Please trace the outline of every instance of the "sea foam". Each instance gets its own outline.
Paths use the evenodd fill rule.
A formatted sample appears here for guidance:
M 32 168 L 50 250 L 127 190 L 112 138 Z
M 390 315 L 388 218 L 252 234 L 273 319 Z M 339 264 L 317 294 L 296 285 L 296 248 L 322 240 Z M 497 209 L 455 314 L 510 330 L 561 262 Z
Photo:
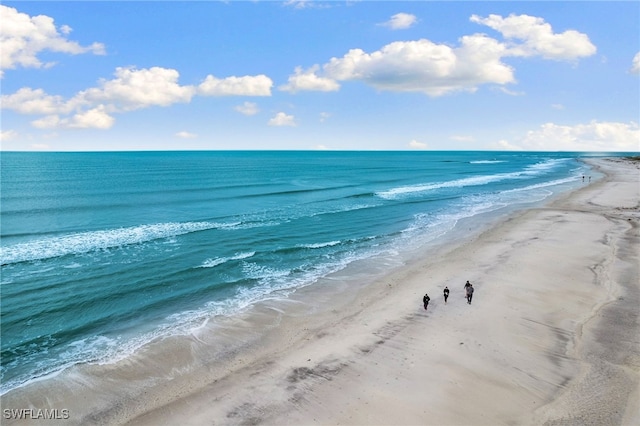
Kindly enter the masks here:
M 73 254 L 80 254 L 97 250 L 142 243 L 158 239 L 166 238 L 205 230 L 238 226 L 237 222 L 230 224 L 206 222 L 190 222 L 188 223 L 164 223 L 144 225 L 124 228 L 77 233 L 37 239 L 24 243 L 0 247 L 0 261 L 2 265 L 28 261 L 41 260 Z

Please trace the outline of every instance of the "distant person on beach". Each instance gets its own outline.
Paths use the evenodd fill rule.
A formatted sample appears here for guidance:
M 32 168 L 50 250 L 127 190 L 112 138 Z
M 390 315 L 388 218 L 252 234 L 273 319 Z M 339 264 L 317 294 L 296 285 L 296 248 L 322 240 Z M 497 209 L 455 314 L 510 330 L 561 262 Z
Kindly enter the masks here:
M 445 286 L 444 291 L 443 290 L 445 305 L 447 302 L 447 301 L 449 294 L 449 290 L 447 286 Z
M 430 299 L 431 298 L 427 295 L 429 294 L 425 294 L 423 298 L 424 309 L 427 310 Z
M 474 289 L 472 285 L 470 283 L 466 290 L 467 300 L 468 304 L 471 304 L 472 299 L 474 291 Z
M 467 291 L 468 289 L 471 285 L 469 281 L 467 280 L 464 286 L 465 292 L 465 296 L 466 298 Z

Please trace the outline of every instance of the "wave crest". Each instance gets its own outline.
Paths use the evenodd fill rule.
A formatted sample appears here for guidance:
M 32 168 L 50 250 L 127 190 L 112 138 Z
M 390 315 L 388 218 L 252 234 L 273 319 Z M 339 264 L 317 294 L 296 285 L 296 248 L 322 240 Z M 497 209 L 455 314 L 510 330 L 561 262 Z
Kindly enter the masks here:
M 211 268 L 227 262 L 229 261 L 246 259 L 255 255 L 255 252 L 246 252 L 244 253 L 238 253 L 231 257 L 211 258 L 204 261 L 200 266 L 202 268 Z
M 513 172 L 471 177 L 442 182 L 419 184 L 393 188 L 385 191 L 381 191 L 376 193 L 378 197 L 389 200 L 396 199 L 403 196 L 407 196 L 443 188 L 449 188 L 473 186 L 478 186 L 510 179 L 521 179 L 542 174 L 553 168 L 561 162 L 568 160 L 566 159 L 553 159 L 528 166 L 522 170 Z
M 13 245 L 0 247 L 0 260 L 2 265 L 22 262 L 48 259 L 73 254 L 80 254 L 87 253 L 92 251 L 148 242 L 153 240 L 171 237 L 211 229 L 230 228 L 238 225 L 238 223 L 229 224 L 209 222 L 188 222 L 186 223 L 163 223 L 143 225 L 131 227 L 77 233 L 39 239 Z

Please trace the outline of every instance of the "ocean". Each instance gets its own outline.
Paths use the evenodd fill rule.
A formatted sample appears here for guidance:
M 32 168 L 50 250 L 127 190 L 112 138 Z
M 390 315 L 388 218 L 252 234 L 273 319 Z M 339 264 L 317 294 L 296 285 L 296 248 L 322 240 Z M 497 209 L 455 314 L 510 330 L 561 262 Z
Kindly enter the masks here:
M 452 235 L 461 221 L 501 214 L 538 203 L 555 194 L 587 184 L 593 172 L 579 159 L 587 154 L 531 152 L 427 152 L 219 151 L 201 152 L 1 153 L 1 394 L 80 364 L 107 363 L 130 356 L 150 341 L 187 333 L 217 318 L 231 317 L 267 298 L 286 298 L 302 287 L 319 285 L 323 278 L 355 266 L 386 259 L 401 262 L 403 253 Z

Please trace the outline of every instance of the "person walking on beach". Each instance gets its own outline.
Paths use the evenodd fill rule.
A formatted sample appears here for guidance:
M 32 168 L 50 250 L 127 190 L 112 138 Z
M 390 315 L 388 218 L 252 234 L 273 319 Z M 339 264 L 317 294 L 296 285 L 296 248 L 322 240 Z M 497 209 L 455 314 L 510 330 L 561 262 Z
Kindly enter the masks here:
M 427 310 L 430 299 L 431 298 L 427 295 L 429 294 L 425 294 L 423 298 L 424 309 Z
M 468 293 L 469 288 L 471 285 L 471 284 L 468 279 L 467 282 L 464 286 L 464 297 L 469 298 L 469 291 Z
M 470 283 L 466 290 L 467 292 L 467 300 L 468 304 L 471 304 L 472 299 L 474 290 L 473 286 Z
M 443 292 L 445 304 L 447 304 L 447 300 L 449 295 L 449 290 L 447 286 L 446 285 Z

